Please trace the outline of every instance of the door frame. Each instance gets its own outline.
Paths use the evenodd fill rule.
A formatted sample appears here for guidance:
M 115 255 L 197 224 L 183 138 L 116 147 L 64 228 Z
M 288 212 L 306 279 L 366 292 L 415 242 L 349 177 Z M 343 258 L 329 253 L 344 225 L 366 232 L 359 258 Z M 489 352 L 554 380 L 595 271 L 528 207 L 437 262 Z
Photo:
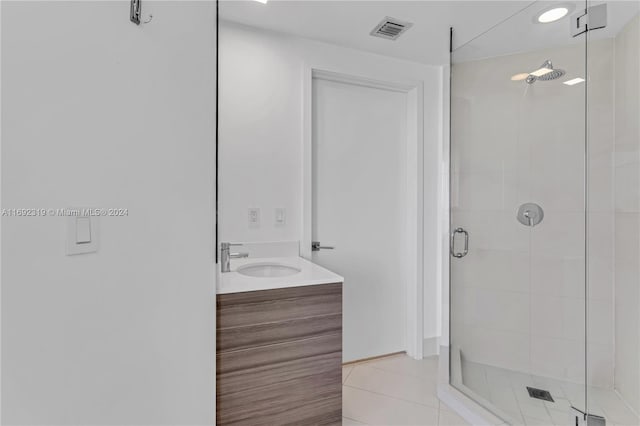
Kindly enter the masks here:
M 357 76 L 340 69 L 331 69 L 305 64 L 303 82 L 303 163 L 302 171 L 303 175 L 302 235 L 300 254 L 303 258 L 311 260 L 312 220 L 312 154 L 313 132 L 312 114 L 313 106 L 313 79 L 317 78 L 342 83 L 401 92 L 407 95 L 406 185 L 407 191 L 405 238 L 405 247 L 400 248 L 406 255 L 406 287 L 406 353 L 414 359 L 423 359 L 424 323 L 424 203 L 424 94 L 423 83 L 418 81 L 388 81 L 383 77 L 375 75 Z

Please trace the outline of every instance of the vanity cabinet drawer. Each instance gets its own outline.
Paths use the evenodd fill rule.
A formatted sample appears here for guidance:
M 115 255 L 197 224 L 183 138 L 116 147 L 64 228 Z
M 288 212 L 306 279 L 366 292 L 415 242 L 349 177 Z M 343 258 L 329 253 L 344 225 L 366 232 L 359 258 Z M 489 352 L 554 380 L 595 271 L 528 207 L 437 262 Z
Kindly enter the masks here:
M 241 370 L 245 370 L 265 366 L 275 366 L 279 364 L 298 359 L 306 359 L 318 355 L 337 353 L 341 353 L 342 339 L 341 333 L 314 338 L 300 340 L 279 344 L 262 346 L 239 351 L 219 353 L 216 358 L 218 374 L 222 375 Z
M 305 424 L 338 424 L 341 419 L 341 401 L 336 400 L 341 391 L 336 386 L 340 385 L 341 375 L 335 373 L 317 375 L 284 382 L 276 382 L 266 386 L 254 388 L 248 391 L 232 394 L 223 394 L 217 400 L 217 405 L 224 407 L 218 420 L 220 424 L 264 425 Z
M 217 349 L 218 353 L 247 349 L 260 346 L 283 343 L 296 340 L 341 333 L 342 327 L 342 313 L 333 314 L 268 323 L 257 324 L 221 329 L 217 336 Z
M 294 359 L 276 364 L 268 364 L 240 370 L 221 372 L 222 369 L 218 369 L 218 380 L 217 387 L 219 395 L 235 394 L 248 391 L 254 388 L 261 388 L 275 382 L 285 382 L 327 373 L 332 374 L 336 369 L 342 371 L 342 352 L 335 352 L 303 358 Z
M 239 293 L 217 295 L 217 325 L 218 329 L 284 321 L 309 317 L 342 313 L 342 283 L 336 283 L 301 287 L 297 287 Z

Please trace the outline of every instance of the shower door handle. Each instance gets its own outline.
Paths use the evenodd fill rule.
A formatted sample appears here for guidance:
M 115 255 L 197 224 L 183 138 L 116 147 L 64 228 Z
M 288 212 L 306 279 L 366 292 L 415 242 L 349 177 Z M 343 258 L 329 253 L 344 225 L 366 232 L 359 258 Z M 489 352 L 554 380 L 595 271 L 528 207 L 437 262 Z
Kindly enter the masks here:
M 451 234 L 451 240 L 450 247 L 451 255 L 456 258 L 462 258 L 468 254 L 469 242 L 469 234 L 466 230 L 461 227 L 457 227 Z M 460 233 L 464 235 L 464 248 L 462 252 L 455 252 L 455 235 Z

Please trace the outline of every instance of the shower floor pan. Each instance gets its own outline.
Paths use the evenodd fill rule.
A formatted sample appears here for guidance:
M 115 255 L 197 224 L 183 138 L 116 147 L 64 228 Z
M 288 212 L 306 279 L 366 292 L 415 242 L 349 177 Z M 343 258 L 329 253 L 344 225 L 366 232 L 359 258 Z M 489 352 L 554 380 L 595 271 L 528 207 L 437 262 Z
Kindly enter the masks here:
M 482 405 L 493 411 L 510 424 L 519 425 L 546 425 L 569 426 L 572 406 L 582 410 L 584 403 L 584 385 L 491 366 L 465 360 L 461 353 L 460 360 L 461 390 Z M 589 413 L 606 418 L 607 426 L 640 426 L 640 419 L 627 405 L 614 390 L 590 386 L 588 390 L 589 394 Z M 546 396 L 544 392 L 548 392 L 551 402 L 538 397 Z M 526 388 L 535 389 L 531 391 Z

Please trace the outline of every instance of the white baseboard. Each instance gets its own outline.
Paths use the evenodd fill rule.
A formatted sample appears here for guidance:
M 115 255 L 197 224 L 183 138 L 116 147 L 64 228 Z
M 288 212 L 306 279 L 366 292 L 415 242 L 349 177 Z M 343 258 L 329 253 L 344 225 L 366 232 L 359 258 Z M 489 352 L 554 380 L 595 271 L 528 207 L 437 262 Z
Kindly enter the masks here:
M 423 357 L 435 356 L 439 354 L 439 342 L 440 338 L 438 336 L 434 337 L 426 338 L 423 341 Z

